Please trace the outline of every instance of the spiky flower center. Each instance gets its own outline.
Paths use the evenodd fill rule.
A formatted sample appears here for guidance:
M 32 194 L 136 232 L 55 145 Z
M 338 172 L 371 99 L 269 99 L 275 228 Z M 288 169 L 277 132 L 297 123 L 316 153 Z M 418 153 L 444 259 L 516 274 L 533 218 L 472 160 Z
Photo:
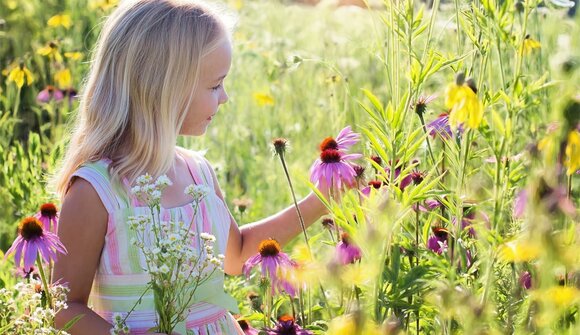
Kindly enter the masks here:
M 358 165 L 354 165 L 353 168 L 355 172 L 356 176 L 356 178 L 362 178 L 364 176 L 365 168 L 365 167 Z
M 280 323 L 281 322 L 295 322 L 295 320 L 292 316 L 288 315 L 284 315 L 279 318 Z
M 51 203 L 45 203 L 40 207 L 40 211 L 42 216 L 51 217 L 56 217 L 57 211 L 57 209 L 55 205 Z
M 382 186 L 382 182 L 377 180 L 373 180 L 368 182 L 368 185 L 374 188 L 374 189 L 378 189 Z
M 442 239 L 447 239 L 449 231 L 445 228 L 441 227 L 434 227 L 433 230 L 435 236 Z
M 341 161 L 341 155 L 339 151 L 335 149 L 325 149 L 320 155 L 320 159 L 321 159 L 323 163 L 337 163 Z
M 247 321 L 245 320 L 238 320 L 238 324 L 240 325 L 241 329 L 245 331 L 248 330 L 249 330 L 249 325 Z
M 43 236 L 43 231 L 42 224 L 39 220 L 33 217 L 26 217 L 20 222 L 19 227 L 19 232 L 23 239 L 27 241 Z
M 334 227 L 334 220 L 331 218 L 327 218 L 329 217 L 322 219 L 322 224 L 325 228 L 329 229 L 333 227 Z
M 382 164 L 382 160 L 381 157 L 377 156 L 371 156 L 370 159 L 376 163 L 376 164 L 380 166 Z
M 276 256 L 280 253 L 281 249 L 280 245 L 279 244 L 276 240 L 272 239 L 268 239 L 261 242 L 258 249 L 259 252 L 262 257 L 272 257 Z
M 350 244 L 350 235 L 349 237 L 348 233 L 343 232 L 342 234 L 341 232 L 341 240 L 343 244 L 348 245 Z
M 323 151 L 327 150 L 328 149 L 332 149 L 337 150 L 338 148 L 338 144 L 335 139 L 331 137 L 327 137 L 321 142 L 320 146 L 320 150 Z
M 275 138 L 272 142 L 275 152 L 280 155 L 281 154 L 282 154 L 285 152 L 288 140 L 284 138 Z

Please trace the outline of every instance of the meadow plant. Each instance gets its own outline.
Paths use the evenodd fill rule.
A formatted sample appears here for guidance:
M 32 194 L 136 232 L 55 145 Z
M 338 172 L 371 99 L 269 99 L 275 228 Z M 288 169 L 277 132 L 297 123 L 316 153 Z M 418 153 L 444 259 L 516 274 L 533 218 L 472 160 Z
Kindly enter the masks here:
M 171 334 L 187 317 L 188 309 L 200 294 L 199 290 L 203 291 L 203 284 L 211 279 L 215 271 L 221 271 L 224 255 L 214 255 L 215 236 L 204 232 L 200 232 L 195 222 L 195 214 L 199 211 L 200 204 L 210 191 L 206 185 L 190 185 L 183 191 L 191 197 L 194 214 L 191 222 L 181 222 L 165 221 L 161 214 L 161 198 L 164 189 L 173 183 L 164 174 L 155 179 L 147 173 L 136 178 L 136 185 L 130 190 L 137 198 L 139 202 L 149 208 L 149 215 L 130 216 L 128 223 L 130 228 L 136 232 L 136 238 L 134 244 L 143 252 L 146 268 L 144 269 L 150 276 L 148 288 L 143 292 L 142 297 L 150 288 L 153 292 L 155 308 L 158 317 L 155 331 Z M 111 332 L 115 334 L 127 333 L 128 328 L 125 321 L 141 301 L 139 298 L 132 309 L 123 315 L 117 315 Z M 205 294 L 210 292 L 201 292 Z

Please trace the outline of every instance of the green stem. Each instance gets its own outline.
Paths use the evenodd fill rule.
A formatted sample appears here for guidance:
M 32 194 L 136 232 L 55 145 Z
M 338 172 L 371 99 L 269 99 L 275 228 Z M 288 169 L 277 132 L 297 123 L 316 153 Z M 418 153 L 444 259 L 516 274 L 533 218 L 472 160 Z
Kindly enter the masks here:
M 39 272 L 43 285 L 48 304 L 48 307 L 52 309 L 54 307 L 52 302 L 52 298 L 50 292 L 49 286 L 44 273 L 42 261 L 40 255 L 41 254 L 37 254 L 37 264 Z
M 303 217 L 298 204 L 293 186 L 291 180 L 285 161 L 283 153 L 279 154 L 280 160 L 284 170 L 287 180 L 292 196 L 293 200 L 297 213 L 306 244 L 310 257 L 312 257 L 312 254 L 306 229 Z

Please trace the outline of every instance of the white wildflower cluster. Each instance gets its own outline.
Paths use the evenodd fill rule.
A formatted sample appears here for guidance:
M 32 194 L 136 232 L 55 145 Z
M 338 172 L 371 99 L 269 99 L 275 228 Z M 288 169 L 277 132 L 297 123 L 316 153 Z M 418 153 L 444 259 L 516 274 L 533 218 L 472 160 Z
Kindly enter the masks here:
M 130 329 L 126 324 L 125 322 L 126 318 L 124 318 L 123 314 L 119 313 L 115 313 L 113 316 L 113 326 L 110 330 L 110 335 L 121 335 L 128 334 L 130 333 Z
M 50 288 L 50 293 L 52 297 L 53 308 L 46 306 L 46 296 L 43 290 L 43 285 L 38 281 L 32 280 L 28 283 L 20 282 L 16 284 L 12 290 L 6 288 L 0 289 L 0 328 L 3 334 L 26 335 L 32 334 L 37 335 L 68 335 L 68 332 L 54 328 L 54 317 L 59 311 L 68 307 L 66 303 L 66 297 L 69 290 L 65 285 L 53 284 Z
M 138 177 L 136 186 L 132 188 L 133 193 L 151 209 L 150 214 L 129 217 L 128 225 L 136 233 L 132 243 L 140 249 L 144 257 L 144 270 L 151 276 L 150 285 L 153 289 L 159 320 L 171 320 L 176 323 L 182 320 L 191 304 L 196 288 L 205 281 L 216 271 L 222 270 L 224 255 L 214 255 L 215 236 L 207 233 L 196 233 L 197 227 L 195 220 L 201 202 L 211 190 L 206 185 L 190 185 L 185 189 L 185 193 L 193 198 L 192 205 L 194 212 L 191 222 L 173 221 L 162 221 L 160 202 L 162 190 L 172 183 L 166 176 L 161 176 L 154 181 L 152 177 L 148 175 Z M 119 334 L 126 329 L 127 316 L 118 316 L 110 334 Z M 157 324 L 162 329 L 167 329 L 167 325 Z M 173 302 L 165 307 L 164 302 Z
M 190 185 L 185 188 L 184 193 L 191 196 L 192 197 L 194 202 L 199 202 L 208 195 L 211 190 L 208 186 L 204 185 Z
M 165 175 L 161 175 L 154 181 L 152 176 L 148 174 L 140 176 L 136 179 L 136 185 L 132 187 L 131 191 L 139 200 L 152 206 L 159 206 L 161 201 L 161 196 L 164 189 L 172 184 L 171 180 Z

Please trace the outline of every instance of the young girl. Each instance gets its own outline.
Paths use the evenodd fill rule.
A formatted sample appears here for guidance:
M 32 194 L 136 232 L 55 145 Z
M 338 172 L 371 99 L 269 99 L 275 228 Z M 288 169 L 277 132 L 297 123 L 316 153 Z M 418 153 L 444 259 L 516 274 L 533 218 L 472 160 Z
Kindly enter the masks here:
M 231 64 L 230 31 L 224 18 L 212 7 L 194 0 L 135 0 L 123 2 L 106 21 L 102 30 L 83 92 L 73 135 L 60 170 L 55 179 L 56 189 L 62 201 L 58 234 L 68 251 L 67 255 L 60 256 L 54 268 L 53 278 L 69 283 L 68 308 L 56 316 L 57 327 L 62 327 L 76 315 L 84 315 L 69 331 L 73 334 L 109 334 L 114 313 L 127 313 L 147 286 L 149 276 L 144 272 L 141 251 L 132 245 L 127 220 L 129 216 L 142 214 L 146 211 L 128 190 L 138 176 L 148 173 L 154 176 L 165 174 L 174 182 L 164 191 L 161 201 L 161 215 L 175 221 L 191 222 L 192 216 L 192 199 L 183 192 L 189 184 L 205 184 L 213 190 L 204 200 L 196 222 L 198 228 L 216 236 L 216 252 L 226 255 L 224 269 L 227 274 L 240 274 L 244 261 L 257 252 L 258 245 L 264 239 L 273 238 L 284 244 L 301 232 L 295 209 L 291 207 L 273 216 L 239 228 L 226 207 L 214 173 L 208 162 L 199 154 L 176 146 L 177 135 L 203 136 L 221 104 L 228 100 L 223 83 Z M 212 291 L 215 296 L 194 303 L 185 323 L 188 334 L 242 334 L 241 330 L 227 309 L 222 276 Z M 155 326 L 156 318 L 152 295 L 146 295 L 127 320 L 132 334 L 147 334 L 148 329 Z M 299 203 L 306 224 L 310 225 L 326 211 L 314 193 Z

